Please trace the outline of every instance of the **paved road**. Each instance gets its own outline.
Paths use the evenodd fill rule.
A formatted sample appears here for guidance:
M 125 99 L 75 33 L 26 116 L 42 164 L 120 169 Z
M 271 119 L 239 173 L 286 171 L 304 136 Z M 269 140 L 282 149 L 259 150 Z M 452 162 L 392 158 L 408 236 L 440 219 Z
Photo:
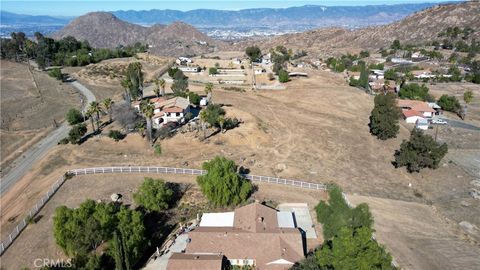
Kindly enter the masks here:
M 18 181 L 40 160 L 58 143 L 58 141 L 67 136 L 70 129 L 68 123 L 64 122 L 61 126 L 54 130 L 46 137 L 26 151 L 11 164 L 13 166 L 7 174 L 3 176 L 0 182 L 0 196 L 2 196 Z M 84 86 L 75 81 L 70 84 L 75 87 L 86 99 L 85 105 L 87 105 L 91 102 L 96 100 L 94 94 Z M 85 111 L 87 106 L 82 109 Z
M 456 128 L 460 128 L 475 131 L 480 131 L 480 127 L 470 124 L 466 123 L 463 121 L 452 119 L 449 118 L 445 116 L 440 116 L 442 117 L 434 117 L 437 119 L 441 119 L 447 121 L 448 124 L 446 125 Z M 435 125 L 434 123 L 433 125 Z

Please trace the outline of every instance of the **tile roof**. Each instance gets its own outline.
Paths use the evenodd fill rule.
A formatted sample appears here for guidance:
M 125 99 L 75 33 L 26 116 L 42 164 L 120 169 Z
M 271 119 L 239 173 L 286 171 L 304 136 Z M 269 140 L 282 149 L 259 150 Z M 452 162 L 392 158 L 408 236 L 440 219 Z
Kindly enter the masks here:
M 279 228 L 278 223 L 276 210 L 258 203 L 254 203 L 242 207 L 235 210 L 234 221 L 234 227 L 199 227 L 189 233 L 190 241 L 186 249 L 186 253 L 222 253 L 229 259 L 254 259 L 256 266 L 260 269 L 287 269 L 291 267 L 293 263 L 300 260 L 304 257 L 303 240 L 300 230 L 297 228 Z M 279 260 L 285 264 L 278 263 Z
M 173 253 L 171 257 L 169 258 L 166 270 L 220 270 L 224 269 L 224 256 L 220 254 L 193 254 L 177 253 Z
M 423 114 L 415 110 L 403 110 L 402 112 L 405 118 L 416 116 L 421 117 L 423 117 Z
M 435 112 L 435 110 L 430 107 L 427 102 L 416 100 L 411 100 L 397 99 L 397 106 L 403 108 L 407 108 L 421 112 Z

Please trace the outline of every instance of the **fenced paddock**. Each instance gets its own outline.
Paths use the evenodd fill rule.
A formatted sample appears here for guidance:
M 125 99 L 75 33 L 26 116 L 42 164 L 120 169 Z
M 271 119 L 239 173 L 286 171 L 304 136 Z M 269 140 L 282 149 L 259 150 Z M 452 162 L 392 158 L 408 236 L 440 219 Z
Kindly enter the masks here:
M 16 226 L 6 239 L 3 240 L 0 245 L 0 255 L 2 255 L 5 251 L 15 240 L 25 228 L 28 224 L 58 190 L 66 180 L 72 177 L 80 175 L 114 173 L 151 173 L 166 174 L 199 175 L 203 175 L 208 172 L 205 170 L 169 167 L 153 167 L 131 166 L 124 167 L 97 167 L 91 168 L 73 169 L 66 172 L 65 175 L 58 179 L 41 199 L 35 205 L 28 213 L 24 219 Z M 324 184 L 306 182 L 297 180 L 265 176 L 246 174 L 242 174 L 245 178 L 253 182 L 257 182 L 282 185 L 314 190 L 326 191 L 328 187 Z

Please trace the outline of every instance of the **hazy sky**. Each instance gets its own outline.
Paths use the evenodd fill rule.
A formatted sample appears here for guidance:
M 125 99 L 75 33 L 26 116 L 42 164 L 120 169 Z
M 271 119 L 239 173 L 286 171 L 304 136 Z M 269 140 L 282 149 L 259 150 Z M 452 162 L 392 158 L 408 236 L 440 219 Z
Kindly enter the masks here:
M 8 1 L 0 0 L 1 10 L 6 11 L 23 14 L 38 15 L 65 16 L 77 16 L 92 11 L 140 10 L 161 9 L 187 10 L 198 9 L 212 9 L 235 10 L 251 8 L 260 8 L 264 7 L 277 8 L 306 5 L 325 5 L 329 6 L 340 5 L 364 5 L 385 4 L 439 2 L 445 1 L 427 0 L 366 0 L 362 1 L 346 0 L 340 0 L 334 1 L 330 0 L 316 1 L 288 0 L 284 1 L 246 0 L 241 1 L 235 0 L 210 0 L 204 1 L 200 0 L 180 1 L 159 1 L 149 0 L 138 1 L 132 0 L 128 1 L 124 0 L 109 0 L 97 1 L 93 0 L 75 1 L 58 0 L 48 1 L 39 0 L 35 1 L 30 0 L 28 1 L 22 0 Z

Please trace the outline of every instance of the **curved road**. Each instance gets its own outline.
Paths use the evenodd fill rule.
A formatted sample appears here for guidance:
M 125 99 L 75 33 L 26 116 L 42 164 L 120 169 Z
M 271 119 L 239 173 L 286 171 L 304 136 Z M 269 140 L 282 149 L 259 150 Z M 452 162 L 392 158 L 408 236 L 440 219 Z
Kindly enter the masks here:
M 61 126 L 50 133 L 43 139 L 23 153 L 23 155 L 15 160 L 12 164 L 13 166 L 8 173 L 1 178 L 0 185 L 0 196 L 2 196 L 18 181 L 41 159 L 47 154 L 50 149 L 57 145 L 58 141 L 67 136 L 70 129 L 68 123 L 64 122 Z M 69 83 L 76 88 L 86 99 L 85 105 L 82 110 L 86 111 L 89 103 L 96 100 L 94 94 L 87 88 L 76 81 Z

